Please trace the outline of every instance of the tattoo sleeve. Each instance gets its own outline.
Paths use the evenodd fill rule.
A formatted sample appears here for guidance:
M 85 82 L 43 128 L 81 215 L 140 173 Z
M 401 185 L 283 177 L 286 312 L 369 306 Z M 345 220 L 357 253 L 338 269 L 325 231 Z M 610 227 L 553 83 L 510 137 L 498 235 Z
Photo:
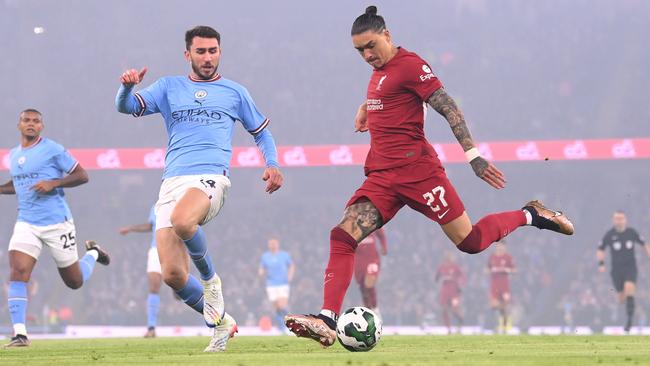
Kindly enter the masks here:
M 447 120 L 451 128 L 453 133 L 465 152 L 466 151 L 474 147 L 474 143 L 466 123 L 462 112 L 458 107 L 454 100 L 446 92 L 444 88 L 440 88 L 428 99 L 427 103 Z
M 349 206 L 345 211 L 343 219 L 339 226 L 350 233 L 357 241 L 361 241 L 371 233 L 382 226 L 382 219 L 376 207 L 369 201 L 364 201 Z

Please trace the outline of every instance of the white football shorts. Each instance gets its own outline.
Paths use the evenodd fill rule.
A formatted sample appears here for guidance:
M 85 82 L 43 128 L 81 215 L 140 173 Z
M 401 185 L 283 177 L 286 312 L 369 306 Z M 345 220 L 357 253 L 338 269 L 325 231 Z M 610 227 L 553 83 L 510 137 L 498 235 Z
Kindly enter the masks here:
M 38 259 L 44 245 L 49 247 L 53 258 L 58 268 L 65 268 L 75 263 L 78 259 L 78 255 L 76 245 L 76 231 L 73 220 L 69 220 L 64 222 L 56 224 L 43 226 L 38 226 L 20 221 L 16 222 L 12 236 L 9 243 L 8 251 L 15 250 L 24 253 L 36 259 Z
M 157 248 L 155 247 L 151 247 L 148 252 L 147 267 L 147 273 L 156 273 L 161 274 L 161 266 L 158 254 Z
M 155 206 L 156 222 L 156 229 L 172 227 L 171 220 L 171 215 L 177 203 L 190 188 L 197 188 L 204 192 L 210 199 L 210 208 L 205 218 L 200 224 L 203 225 L 207 223 L 218 214 L 224 203 L 231 185 L 229 178 L 223 175 L 189 175 L 185 176 L 178 176 L 165 179 L 161 186 L 158 200 Z
M 267 295 L 269 300 L 272 302 L 276 301 L 278 299 L 283 298 L 288 299 L 290 294 L 290 286 L 288 285 L 280 285 L 278 286 L 267 286 L 266 289 Z

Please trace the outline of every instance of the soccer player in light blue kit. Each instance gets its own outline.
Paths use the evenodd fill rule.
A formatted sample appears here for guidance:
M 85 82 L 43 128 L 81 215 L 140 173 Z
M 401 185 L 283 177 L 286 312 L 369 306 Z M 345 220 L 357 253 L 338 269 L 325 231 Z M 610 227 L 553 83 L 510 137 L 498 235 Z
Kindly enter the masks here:
M 155 212 L 155 206 L 152 206 L 149 213 L 148 221 L 144 223 L 122 227 L 118 230 L 120 234 L 125 235 L 131 232 L 152 232 L 150 247 L 148 252 L 147 265 L 146 269 L 149 288 L 149 293 L 147 299 L 147 331 L 144 338 L 153 338 L 157 336 L 155 330 L 157 323 L 158 314 L 160 307 L 160 298 L 159 294 L 162 281 L 162 273 L 156 244 L 155 231 L 155 223 L 156 219 Z
M 93 241 L 86 241 L 86 255 L 79 261 L 76 246 L 76 232 L 72 216 L 64 197 L 63 188 L 74 187 L 88 182 L 88 174 L 61 144 L 40 136 L 44 126 L 41 112 L 34 109 L 26 109 L 20 113 L 18 128 L 21 134 L 21 144 L 10 151 L 10 172 L 12 177 L 10 181 L 0 186 L 0 194 L 16 194 L 18 201 L 18 216 L 9 245 L 10 279 L 8 293 L 8 306 L 15 335 L 5 347 L 24 347 L 30 344 L 26 331 L 27 284 L 43 246 L 48 246 L 64 282 L 70 289 L 78 289 L 91 277 L 96 261 L 107 266 L 110 261 L 109 256 Z
M 279 240 L 275 238 L 268 239 L 268 250 L 262 255 L 258 275 L 266 277 L 266 290 L 268 298 L 272 302 L 275 312 L 275 319 L 276 325 L 280 331 L 284 332 L 288 331 L 284 323 L 284 316 L 288 314 L 287 308 L 290 291 L 290 283 L 293 279 L 295 272 L 295 266 L 289 253 L 280 249 L 280 245 Z
M 214 328 L 214 334 L 205 352 L 224 352 L 228 340 L 236 330 L 235 320 L 225 312 L 220 278 L 215 272 L 207 247 L 207 242 L 202 227 L 218 214 L 225 200 L 230 184 L 229 169 L 232 152 L 231 140 L 234 125 L 238 120 L 253 136 L 266 161 L 266 168 L 261 179 L 267 182 L 266 192 L 271 193 L 282 187 L 283 178 L 278 168 L 277 153 L 274 140 L 267 127 L 269 120 L 259 112 L 248 91 L 238 83 L 221 77 L 217 72 L 221 53 L 219 33 L 208 26 L 198 26 L 185 33 L 186 50 L 185 57 L 191 68 L 189 76 L 162 77 L 148 87 L 134 94 L 133 87 L 142 81 L 147 69 L 125 71 L 120 78 L 122 84 L 116 96 L 116 105 L 119 112 L 132 114 L 137 117 L 157 113 L 163 116 L 169 137 L 162 183 L 156 207 L 156 238 L 162 270 L 163 279 L 190 307 L 203 314 L 207 325 Z M 184 254 L 188 251 L 201 276 L 201 282 L 189 274 Z

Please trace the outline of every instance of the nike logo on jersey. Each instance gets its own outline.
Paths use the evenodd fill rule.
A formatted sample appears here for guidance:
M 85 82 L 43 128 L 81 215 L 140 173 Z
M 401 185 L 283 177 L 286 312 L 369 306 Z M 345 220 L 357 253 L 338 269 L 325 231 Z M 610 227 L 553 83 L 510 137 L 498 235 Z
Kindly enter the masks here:
M 450 210 L 451 209 L 447 209 L 444 213 L 440 214 L 437 215 L 439 219 L 442 219 Z

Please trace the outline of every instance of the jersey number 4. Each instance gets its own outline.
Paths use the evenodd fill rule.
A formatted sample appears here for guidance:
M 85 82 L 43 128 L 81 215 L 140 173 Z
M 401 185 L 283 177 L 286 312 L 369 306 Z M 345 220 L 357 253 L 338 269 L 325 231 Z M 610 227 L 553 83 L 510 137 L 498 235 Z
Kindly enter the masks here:
M 441 210 L 441 205 L 443 209 L 449 205 L 444 198 L 445 194 L 445 189 L 441 186 L 437 186 L 429 192 L 423 193 L 423 198 L 427 200 L 427 204 L 432 210 L 435 214 Z M 436 204 L 436 197 L 440 203 L 441 204 Z

